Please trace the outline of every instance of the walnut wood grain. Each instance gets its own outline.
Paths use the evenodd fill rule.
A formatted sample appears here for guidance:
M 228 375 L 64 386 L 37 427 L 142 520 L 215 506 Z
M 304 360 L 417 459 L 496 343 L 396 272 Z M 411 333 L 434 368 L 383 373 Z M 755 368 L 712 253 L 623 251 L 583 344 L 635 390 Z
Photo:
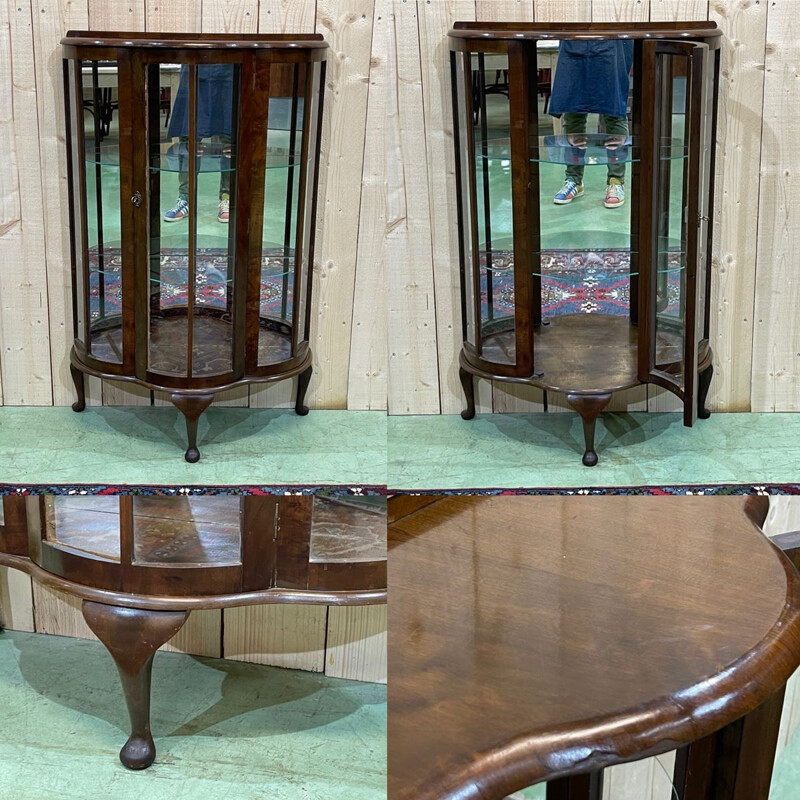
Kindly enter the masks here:
M 783 685 L 800 662 L 800 579 L 789 561 L 756 529 L 766 515 L 766 498 L 714 497 L 508 497 L 448 497 L 390 524 L 389 687 L 389 800 L 496 800 L 535 782 L 589 772 L 617 763 L 667 751 L 711 734 L 755 709 Z

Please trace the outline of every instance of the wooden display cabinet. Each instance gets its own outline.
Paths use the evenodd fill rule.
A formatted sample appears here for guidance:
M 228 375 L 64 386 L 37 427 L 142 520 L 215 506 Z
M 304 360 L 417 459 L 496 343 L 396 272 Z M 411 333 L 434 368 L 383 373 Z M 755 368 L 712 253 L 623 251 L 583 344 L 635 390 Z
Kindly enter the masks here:
M 307 414 L 304 398 L 312 372 L 310 337 L 312 275 L 326 46 L 321 35 L 255 35 L 106 33 L 70 31 L 62 41 L 67 138 L 73 285 L 74 341 L 69 362 L 78 397 L 73 409 L 85 408 L 84 374 L 131 383 L 166 392 L 186 419 L 188 438 L 187 461 L 198 461 L 197 420 L 218 392 L 237 386 L 299 377 L 295 411 Z
M 583 419 L 585 442 L 584 465 L 595 465 L 594 424 L 614 393 L 643 383 L 665 388 L 682 399 L 685 426 L 709 415 L 705 402 L 712 374 L 709 322 L 714 159 L 721 35 L 714 22 L 557 24 L 463 22 L 450 31 L 463 328 L 460 375 L 466 398 L 465 420 L 475 415 L 474 377 L 535 386 L 562 394 Z M 630 47 L 632 89 L 624 119 L 626 134 L 568 132 L 547 113 L 559 78 L 560 54 L 553 64 L 553 46 L 581 42 L 585 58 L 610 58 L 613 47 Z M 623 175 L 626 203 L 604 208 L 602 189 L 589 190 L 612 175 Z M 573 202 L 554 204 L 554 196 L 571 169 L 586 188 Z M 568 91 L 578 91 L 576 74 L 562 66 Z
M 267 497 L 223 495 L 174 497 L 126 496 L 51 496 L 2 498 L 0 525 L 0 565 L 21 569 L 43 584 L 83 599 L 82 611 L 88 625 L 108 649 L 117 664 L 131 718 L 131 735 L 119 754 L 123 764 L 132 769 L 146 768 L 156 758 L 149 717 L 151 667 L 155 651 L 179 630 L 192 610 L 266 603 L 295 603 L 337 605 L 366 605 L 386 602 L 386 502 L 383 496 Z

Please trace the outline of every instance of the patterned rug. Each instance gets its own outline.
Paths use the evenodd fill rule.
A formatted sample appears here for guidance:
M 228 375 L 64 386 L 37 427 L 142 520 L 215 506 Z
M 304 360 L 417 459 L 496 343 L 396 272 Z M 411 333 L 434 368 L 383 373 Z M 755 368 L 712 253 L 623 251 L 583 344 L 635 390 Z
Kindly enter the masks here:
M 541 258 L 542 292 L 542 312 L 545 317 L 582 313 L 596 313 L 627 316 L 630 308 L 630 250 L 578 250 L 574 251 L 542 251 Z M 509 251 L 493 251 L 492 256 L 492 304 L 495 318 L 513 315 L 514 307 L 513 253 Z M 680 299 L 680 279 L 681 253 L 675 252 L 669 254 L 668 267 L 677 270 L 668 275 L 668 303 L 665 313 L 677 310 Z M 482 318 L 487 319 L 489 302 L 487 286 L 486 253 L 481 256 L 481 292 Z
M 228 257 L 227 250 L 219 248 L 199 248 L 196 252 L 196 297 L 199 305 L 225 310 L 226 306 Z M 161 287 L 161 308 L 185 306 L 187 301 L 188 254 L 185 249 L 162 250 L 160 265 Z M 284 267 L 284 250 L 278 248 L 264 251 L 262 258 L 261 311 L 262 315 L 280 318 Z M 121 280 L 121 254 L 119 249 L 107 249 L 104 254 L 103 291 L 105 299 L 105 317 L 120 314 L 122 301 Z M 98 253 L 96 247 L 89 250 L 90 288 L 90 313 L 92 321 L 100 317 L 100 281 Z M 287 317 L 291 316 L 293 301 L 293 274 L 289 274 L 287 286 Z M 290 250 L 288 256 L 289 271 L 293 271 L 294 251 Z

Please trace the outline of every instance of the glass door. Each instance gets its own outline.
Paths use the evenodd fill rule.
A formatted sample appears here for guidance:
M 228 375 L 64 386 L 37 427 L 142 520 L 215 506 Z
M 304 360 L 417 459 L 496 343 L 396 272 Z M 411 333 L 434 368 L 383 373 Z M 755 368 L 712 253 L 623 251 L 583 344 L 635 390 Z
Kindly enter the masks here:
M 165 61 L 145 63 L 146 133 L 147 241 L 146 371 L 150 379 L 176 385 L 187 379 L 234 377 L 234 265 L 236 261 L 236 189 L 238 173 L 238 131 L 241 66 L 237 63 L 173 63 Z
M 129 76 L 123 63 L 115 60 L 92 60 L 64 59 L 64 82 L 68 113 L 69 171 L 71 190 L 71 223 L 76 304 L 75 313 L 75 338 L 83 343 L 85 354 L 97 367 L 109 372 L 123 372 L 123 364 L 131 359 L 125 333 L 131 323 L 123 309 L 122 299 L 125 280 L 122 264 L 129 258 L 122 244 L 123 217 L 121 199 L 125 190 L 123 173 L 126 143 L 124 137 L 126 108 L 125 97 Z
M 666 41 L 646 41 L 643 45 L 643 75 L 653 75 L 653 91 L 644 99 L 642 160 L 647 174 L 652 174 L 654 179 L 646 190 L 642 190 L 641 215 L 641 236 L 642 263 L 651 265 L 641 275 L 640 319 L 647 334 L 641 338 L 639 370 L 641 378 L 671 390 L 683 399 L 685 423 L 690 426 L 696 416 L 698 346 L 703 334 L 706 282 L 705 277 L 708 234 L 708 203 L 710 178 L 711 122 L 708 82 L 704 78 L 710 63 L 709 48 L 706 44 Z

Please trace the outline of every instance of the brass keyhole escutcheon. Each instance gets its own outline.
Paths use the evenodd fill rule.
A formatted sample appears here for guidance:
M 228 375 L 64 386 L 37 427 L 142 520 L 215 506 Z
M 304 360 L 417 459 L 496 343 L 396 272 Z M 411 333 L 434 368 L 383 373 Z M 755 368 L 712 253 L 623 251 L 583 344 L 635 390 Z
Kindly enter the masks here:
M 140 192 L 136 191 L 131 198 L 132 204 L 137 208 L 141 206 L 142 200 L 142 196 Z

